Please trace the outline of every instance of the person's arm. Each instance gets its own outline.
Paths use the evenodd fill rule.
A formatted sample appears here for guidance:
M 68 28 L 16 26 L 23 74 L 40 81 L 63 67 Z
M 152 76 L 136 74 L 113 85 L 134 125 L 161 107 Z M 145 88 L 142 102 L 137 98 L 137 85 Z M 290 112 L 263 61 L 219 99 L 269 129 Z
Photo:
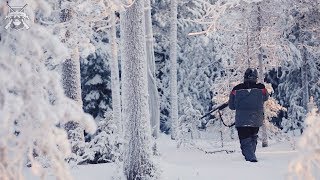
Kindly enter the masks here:
M 228 104 L 230 109 L 233 110 L 235 110 L 235 99 L 236 91 L 233 89 L 230 94 L 229 96 L 229 100 Z
M 263 100 L 266 101 L 268 100 L 269 94 L 265 86 L 263 85 L 262 93 L 263 95 Z

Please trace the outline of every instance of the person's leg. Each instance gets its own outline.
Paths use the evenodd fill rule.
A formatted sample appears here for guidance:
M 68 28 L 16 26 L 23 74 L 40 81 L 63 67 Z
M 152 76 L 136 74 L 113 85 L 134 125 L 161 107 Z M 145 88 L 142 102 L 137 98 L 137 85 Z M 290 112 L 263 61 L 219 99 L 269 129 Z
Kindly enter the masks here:
M 259 127 L 248 127 L 249 135 L 251 140 L 251 144 L 252 152 L 253 153 L 252 157 L 250 161 L 253 162 L 258 162 L 255 154 L 256 150 L 257 142 Z
M 237 127 L 236 130 L 237 128 L 238 136 L 239 138 L 241 151 L 243 155 L 243 156 L 247 157 L 246 156 L 244 153 L 245 144 L 244 141 L 241 140 L 248 138 L 249 137 L 249 133 L 247 128 L 245 127 Z
M 252 144 L 253 148 L 253 152 L 255 153 L 256 151 L 257 141 L 258 137 L 259 127 L 253 127 L 252 130 L 252 142 L 253 146 Z
M 252 131 L 251 133 L 250 127 L 237 127 L 238 135 L 239 139 L 244 139 L 249 137 L 252 136 Z
M 257 162 L 256 157 L 254 151 L 253 140 L 252 135 L 253 131 L 252 131 L 251 127 L 237 127 L 238 134 L 240 142 L 240 146 L 242 153 L 244 156 L 246 161 Z

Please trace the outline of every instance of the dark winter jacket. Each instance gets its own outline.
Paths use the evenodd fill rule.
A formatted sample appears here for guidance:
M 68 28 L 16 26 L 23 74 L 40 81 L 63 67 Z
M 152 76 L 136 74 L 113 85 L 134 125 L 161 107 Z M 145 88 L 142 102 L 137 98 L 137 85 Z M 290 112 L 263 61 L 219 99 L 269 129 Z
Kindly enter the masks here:
M 235 125 L 237 127 L 259 127 L 263 125 L 264 114 L 264 110 L 263 106 L 265 101 L 267 100 L 269 95 L 264 85 L 260 83 L 255 83 L 245 82 L 235 86 L 230 94 L 229 99 L 229 109 L 236 110 Z

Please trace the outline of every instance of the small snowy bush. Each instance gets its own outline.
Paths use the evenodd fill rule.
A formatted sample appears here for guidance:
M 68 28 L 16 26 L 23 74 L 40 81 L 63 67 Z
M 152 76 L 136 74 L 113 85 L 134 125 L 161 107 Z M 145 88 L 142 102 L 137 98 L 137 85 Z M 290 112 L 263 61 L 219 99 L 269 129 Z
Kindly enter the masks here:
M 306 123 L 306 127 L 298 145 L 299 146 L 300 154 L 301 156 L 290 164 L 289 169 L 291 174 L 289 179 L 303 179 L 314 180 L 319 178 L 320 176 L 319 172 L 320 166 L 319 167 L 320 161 L 320 135 L 319 131 L 320 125 L 320 115 L 318 110 L 315 106 L 307 115 L 305 122 Z
M 117 127 L 117 126 L 112 117 L 112 113 L 107 112 L 105 116 L 105 119 L 100 121 L 97 123 L 98 127 L 97 131 L 93 136 L 90 142 L 88 142 L 87 141 L 85 150 L 82 155 L 82 159 L 80 163 L 103 163 L 114 162 L 118 160 L 121 160 L 121 152 L 122 140 L 120 132 L 120 127 Z
M 179 120 L 178 135 L 178 147 L 180 147 L 182 145 L 188 145 L 193 144 L 192 140 L 199 138 L 200 136 L 200 134 L 198 128 L 199 127 L 201 126 L 201 122 L 200 119 L 201 115 L 200 111 L 197 110 L 193 108 L 190 98 L 187 98 L 187 104 L 184 105 L 184 114 L 180 116 Z

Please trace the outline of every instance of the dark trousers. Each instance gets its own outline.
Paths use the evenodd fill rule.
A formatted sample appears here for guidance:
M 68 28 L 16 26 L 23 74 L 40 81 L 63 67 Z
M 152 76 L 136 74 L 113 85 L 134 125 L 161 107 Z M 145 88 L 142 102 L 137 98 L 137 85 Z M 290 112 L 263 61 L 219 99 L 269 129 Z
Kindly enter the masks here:
M 237 127 L 238 135 L 240 140 L 242 139 L 246 139 L 246 138 L 254 136 L 258 134 L 259 128 L 260 127 Z
M 237 127 L 238 134 L 240 142 L 240 145 L 242 153 L 245 158 L 246 161 L 257 162 L 257 159 L 255 153 L 257 144 L 257 140 L 258 136 L 259 127 Z

